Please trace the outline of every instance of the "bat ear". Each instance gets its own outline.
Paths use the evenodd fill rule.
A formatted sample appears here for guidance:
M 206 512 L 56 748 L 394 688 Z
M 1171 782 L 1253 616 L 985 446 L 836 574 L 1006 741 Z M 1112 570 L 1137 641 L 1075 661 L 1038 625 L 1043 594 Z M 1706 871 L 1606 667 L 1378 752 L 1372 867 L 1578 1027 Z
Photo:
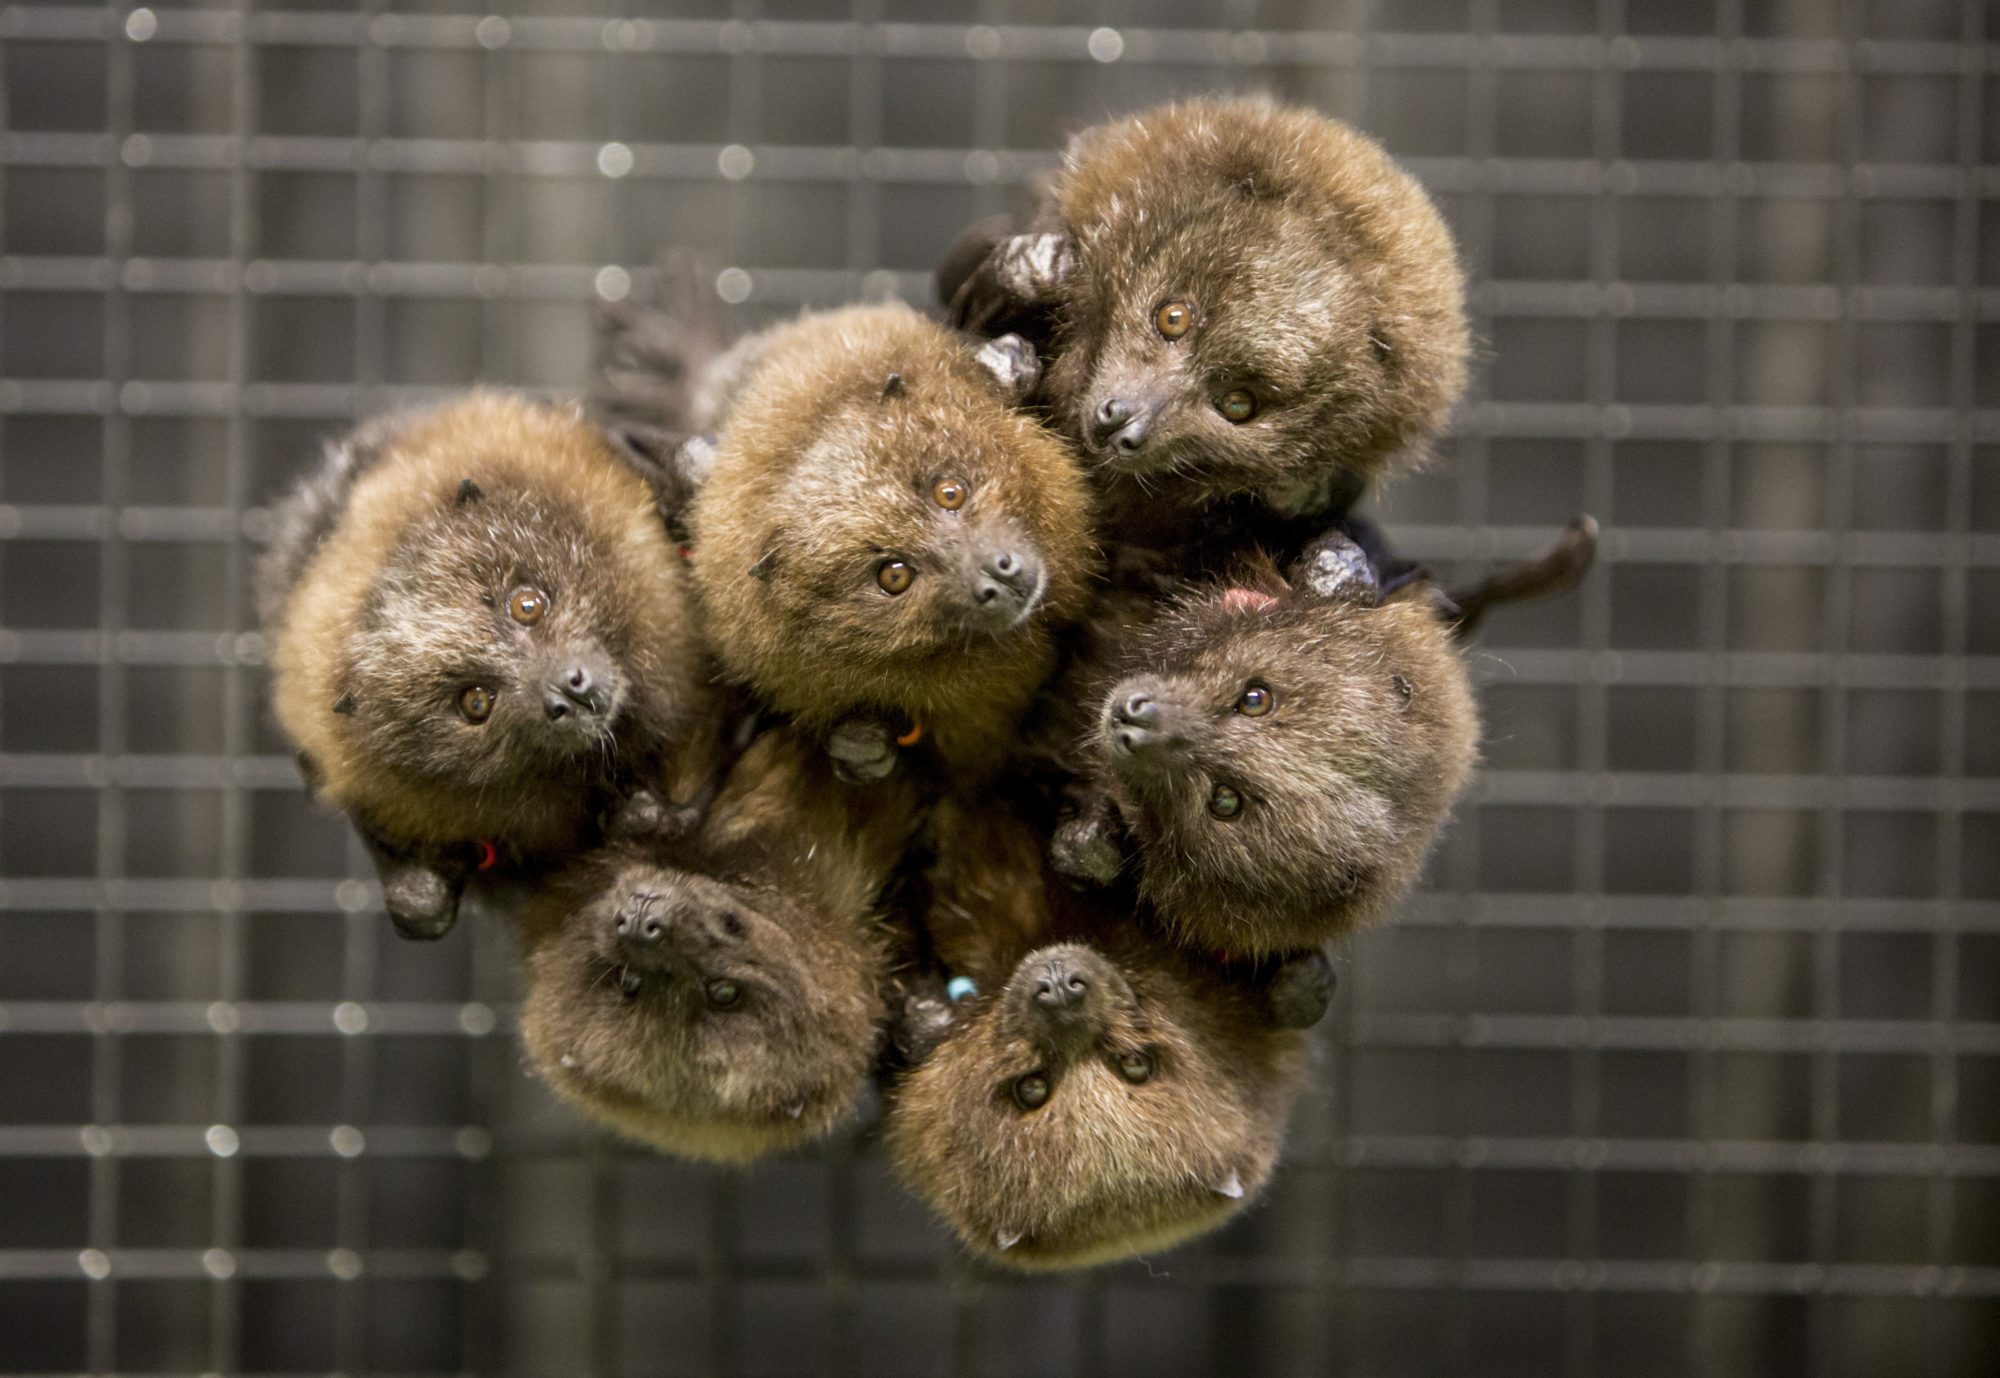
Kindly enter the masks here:
M 781 559 L 781 549 L 786 538 L 784 526 L 778 525 L 766 532 L 758 547 L 760 553 L 755 561 L 746 571 L 749 577 L 762 581 L 767 580 L 778 567 Z
M 784 562 L 784 547 L 790 538 L 786 532 L 786 524 L 780 522 L 766 529 L 751 550 L 757 550 L 756 559 L 744 573 L 756 580 L 768 580 Z
M 1317 600 L 1352 602 L 1365 607 L 1375 607 L 1382 599 L 1380 576 L 1365 550 L 1343 531 L 1335 529 L 1309 544 L 1293 567 L 1290 580 L 1296 595 Z
M 1042 370 L 1037 352 L 1027 340 L 1018 334 L 1005 334 L 985 343 L 976 353 L 975 360 L 990 377 L 997 393 L 1010 405 L 1022 402 L 1039 382 Z

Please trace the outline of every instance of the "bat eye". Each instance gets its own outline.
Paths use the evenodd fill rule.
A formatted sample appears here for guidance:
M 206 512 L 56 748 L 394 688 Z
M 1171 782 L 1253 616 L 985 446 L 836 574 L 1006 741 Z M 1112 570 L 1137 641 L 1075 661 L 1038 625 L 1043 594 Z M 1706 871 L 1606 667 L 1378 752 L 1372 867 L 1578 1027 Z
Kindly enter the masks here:
M 494 706 L 494 695 L 484 687 L 475 685 L 463 689 L 458 700 L 459 710 L 467 722 L 475 724 L 482 724 L 489 718 Z
M 1223 395 L 1215 404 L 1217 411 L 1232 424 L 1241 424 L 1250 420 L 1258 413 L 1257 398 L 1249 390 L 1238 388 Z
M 1129 1052 L 1118 1055 L 1117 1066 L 1121 1076 L 1130 1083 L 1136 1085 L 1142 1084 L 1150 1079 L 1154 1071 L 1154 1060 L 1147 1052 Z
M 637 997 L 643 986 L 643 976 L 629 967 L 620 967 L 618 978 L 619 989 L 627 1000 Z
M 549 597 L 541 590 L 528 586 L 523 586 L 514 590 L 509 596 L 507 605 L 510 616 L 518 623 L 525 626 L 534 626 L 543 618 L 549 607 Z
M 933 489 L 932 496 L 937 505 L 947 510 L 957 510 L 963 506 L 969 494 L 968 485 L 962 480 L 954 478 L 946 478 L 938 482 Z
M 1213 817 L 1225 820 L 1232 819 L 1240 814 L 1244 803 L 1239 792 L 1233 788 L 1226 785 L 1217 785 L 1212 792 L 1208 807 Z
M 890 560 L 879 566 L 876 577 L 878 585 L 884 592 L 893 595 L 900 595 L 912 585 L 916 572 L 903 560 Z
M 735 982 L 722 977 L 708 982 L 705 992 L 710 1005 L 718 1009 L 731 1009 L 740 1004 L 742 997 L 741 987 Z
M 1246 716 L 1258 717 L 1268 714 L 1275 705 L 1275 694 L 1266 686 L 1253 682 L 1246 687 L 1235 706 L 1237 712 Z
M 1039 1071 L 1021 1076 L 1012 1085 L 1012 1097 L 1023 1110 L 1032 1110 L 1038 1108 L 1048 1100 L 1051 1088 L 1047 1076 Z
M 1187 334 L 1193 322 L 1193 309 L 1188 302 L 1175 300 L 1164 303 L 1157 309 L 1154 322 L 1161 336 L 1169 340 L 1178 340 Z

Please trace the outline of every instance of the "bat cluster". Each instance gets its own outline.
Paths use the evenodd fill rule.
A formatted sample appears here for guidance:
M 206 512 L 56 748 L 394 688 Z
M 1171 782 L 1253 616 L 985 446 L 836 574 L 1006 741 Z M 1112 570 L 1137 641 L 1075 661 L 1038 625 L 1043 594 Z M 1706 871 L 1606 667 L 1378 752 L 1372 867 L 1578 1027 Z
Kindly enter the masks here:
M 1541 557 L 1449 596 L 1351 510 L 1375 482 L 1420 458 L 1463 386 L 1467 337 L 1455 251 L 1434 206 L 1373 142 L 1324 117 L 1255 100 L 1193 100 L 1082 132 L 1021 214 L 968 229 L 937 274 L 949 326 L 896 303 L 811 312 L 731 343 L 691 304 L 612 310 L 590 402 L 558 405 L 485 390 L 372 422 L 338 442 L 286 502 L 260 580 L 276 709 L 311 787 L 350 820 L 378 865 L 388 914 L 411 937 L 445 933 L 467 884 L 506 894 L 526 973 L 520 1029 L 528 1063 L 562 1097 L 625 1135 L 694 1159 L 744 1163 L 856 1121 L 876 1091 L 893 1167 L 976 1254 L 1021 1268 L 1072 1268 L 1167 1246 L 1227 1219 L 1267 1183 L 1333 978 L 1324 947 L 1406 895 L 1476 760 L 1477 718 L 1459 640 L 1490 604 L 1570 585 L 1590 564 L 1596 528 L 1584 517 Z

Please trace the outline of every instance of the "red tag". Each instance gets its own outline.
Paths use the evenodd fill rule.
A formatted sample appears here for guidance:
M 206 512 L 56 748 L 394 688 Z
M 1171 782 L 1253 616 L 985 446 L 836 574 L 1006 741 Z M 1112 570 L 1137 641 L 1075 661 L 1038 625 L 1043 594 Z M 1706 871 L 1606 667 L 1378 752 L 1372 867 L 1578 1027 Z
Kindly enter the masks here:
M 497 848 L 493 842 L 487 839 L 477 839 L 476 844 L 481 854 L 476 869 L 483 871 L 491 869 L 499 862 L 499 854 Z

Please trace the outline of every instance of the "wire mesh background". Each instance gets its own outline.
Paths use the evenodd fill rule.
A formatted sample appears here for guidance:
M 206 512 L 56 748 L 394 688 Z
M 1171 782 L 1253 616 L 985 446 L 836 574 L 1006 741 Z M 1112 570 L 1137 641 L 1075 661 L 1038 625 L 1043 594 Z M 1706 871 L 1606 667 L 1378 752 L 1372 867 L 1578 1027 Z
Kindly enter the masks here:
M 1121 3 L 1069 0 L 692 0 L 670 16 L 574 15 L 552 1 L 486 16 L 381 9 L 0 7 L 5 91 L 0 177 L 0 1371 L 23 1372 L 745 1373 L 1978 1374 L 2000 1369 L 2000 420 L 1996 7 L 1897 0 L 1328 0 Z M 703 250 L 738 322 L 886 292 L 929 302 L 928 268 L 959 225 L 1005 205 L 1068 129 L 1181 91 L 1268 88 L 1378 133 L 1438 195 L 1462 242 L 1484 354 L 1444 461 L 1385 505 L 1408 548 L 1460 574 L 1534 547 L 1576 509 L 1606 519 L 1603 565 L 1581 593 L 1495 618 L 1479 650 L 1490 764 L 1404 918 L 1349 945 L 1320 1076 L 1267 1202 L 1208 1244 L 1079 1279 L 1010 1279 L 967 1268 L 863 1142 L 733 1175 L 687 1167 L 589 1135 L 523 1077 L 511 1038 L 512 952 L 498 924 L 468 923 L 439 946 L 399 944 L 371 908 L 359 848 L 305 801 L 268 715 L 245 579 L 269 497 L 355 415 L 475 378 L 573 390 L 587 374 L 593 299 L 644 291 L 662 241 Z

